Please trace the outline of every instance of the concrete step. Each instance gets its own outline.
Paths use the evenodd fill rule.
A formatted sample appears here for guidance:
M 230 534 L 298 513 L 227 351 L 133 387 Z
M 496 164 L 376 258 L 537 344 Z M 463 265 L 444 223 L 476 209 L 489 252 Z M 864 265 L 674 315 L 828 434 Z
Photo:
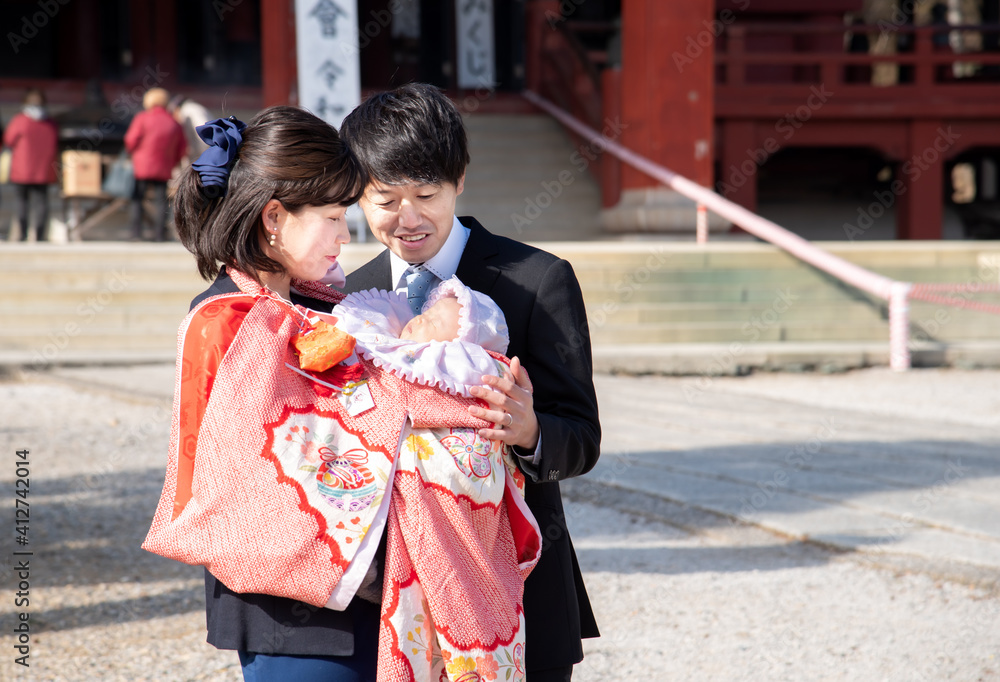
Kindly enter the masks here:
M 177 301 L 176 297 L 166 305 L 152 306 L 135 302 L 116 302 L 112 305 L 101 306 L 95 302 L 93 306 L 83 303 L 70 308 L 64 305 L 45 304 L 36 306 L 23 306 L 16 308 L 6 306 L 0 310 L 5 320 L 12 323 L 16 322 L 20 331 L 25 334 L 44 333 L 52 328 L 52 321 L 59 321 L 67 325 L 86 326 L 99 320 L 101 325 L 129 330 L 138 329 L 145 331 L 154 328 L 176 329 L 180 324 L 188 312 L 188 308 L 176 305 Z
M 119 328 L 99 327 L 76 328 L 71 327 L 56 329 L 43 333 L 39 332 L 13 335 L 0 331 L 0 353 L 10 357 L 21 356 L 25 363 L 61 363 L 67 361 L 67 352 L 78 358 L 89 352 L 98 352 L 104 354 L 111 352 L 131 353 L 136 352 L 154 353 L 161 357 L 176 352 L 177 329 L 170 330 L 165 328 L 142 331 L 125 331 Z
M 850 325 L 871 322 L 881 322 L 884 318 L 880 310 L 863 305 L 838 303 L 822 305 L 810 301 L 808 305 L 783 305 L 778 307 L 747 304 L 707 303 L 658 303 L 624 304 L 612 309 L 596 308 L 603 311 L 601 318 L 610 326 L 616 327 L 620 325 L 674 323 L 748 323 L 763 320 L 765 324 L 828 324 L 828 320 L 835 319 L 838 325 Z M 594 310 L 593 303 L 589 308 Z
M 589 171 L 573 163 L 575 147 L 566 132 L 552 118 L 542 115 L 475 115 L 465 117 L 471 160 L 464 190 L 458 201 L 458 215 L 474 215 L 488 228 L 502 235 L 520 239 L 531 238 L 587 240 L 599 238 L 602 233 L 600 221 L 601 200 L 599 187 Z M 519 221 L 528 220 L 533 224 L 536 218 L 545 230 L 537 229 L 533 238 L 529 227 Z M 539 215 L 525 216 L 530 206 L 542 205 Z M 512 215 L 522 216 L 515 220 Z
M 689 343 L 717 343 L 738 342 L 749 344 L 761 342 L 866 341 L 883 340 L 888 344 L 888 324 L 875 321 L 859 322 L 850 324 L 784 323 L 756 328 L 748 321 L 740 322 L 697 322 L 663 323 L 609 324 L 590 329 L 593 345 L 613 345 L 618 342 L 636 344 Z
M 628 242 L 545 242 L 537 244 L 571 261 L 583 288 L 595 351 L 632 346 L 655 348 L 688 344 L 743 344 L 749 349 L 761 344 L 889 344 L 885 304 L 840 283 L 766 245 L 751 243 L 697 245 L 659 240 Z M 185 315 L 191 298 L 208 286 L 195 273 L 193 257 L 177 244 L 105 244 L 93 242 L 67 245 L 0 245 L 0 284 L 7 294 L 0 303 L 0 361 L 16 357 L 75 363 L 88 356 L 107 359 L 118 348 L 121 358 L 170 357 L 175 350 L 177 327 Z M 981 267 L 996 252 L 993 244 L 964 243 L 960 245 L 902 244 L 897 251 L 880 244 L 840 246 L 841 256 L 921 281 L 996 281 L 996 271 Z M 1000 339 L 1000 316 L 913 301 L 910 309 L 913 340 L 940 344 L 987 343 Z M 383 249 L 377 243 L 349 244 L 340 258 L 349 272 Z M 977 300 L 1000 302 L 1000 296 L 977 296 Z
M 841 325 L 831 324 L 783 324 L 757 329 L 745 323 L 685 323 L 681 324 L 647 324 L 619 325 L 591 328 L 591 340 L 594 347 L 612 348 L 621 342 L 634 345 L 740 343 L 751 347 L 759 343 L 777 342 L 815 343 L 866 342 L 890 343 L 888 323 L 877 323 Z M 996 329 L 984 329 L 978 326 L 963 328 L 949 326 L 932 336 L 912 335 L 911 339 L 943 343 L 996 342 Z M 993 366 L 1000 364 L 1000 352 L 993 359 Z
M 614 300 L 631 303 L 651 302 L 666 303 L 738 303 L 759 307 L 779 303 L 786 298 L 795 302 L 805 299 L 811 302 L 833 303 L 831 302 L 877 304 L 853 291 L 814 282 L 799 284 L 794 287 L 779 288 L 772 282 L 735 284 L 687 283 L 639 283 L 620 272 L 614 282 L 608 283 L 602 278 L 589 278 L 590 272 L 577 273 L 585 296 L 610 298 Z
M 559 124 L 552 118 L 544 115 L 529 115 L 517 114 L 513 115 L 495 114 L 473 114 L 464 116 L 464 124 L 470 139 L 475 135 L 477 139 L 487 136 L 517 133 L 517 134 L 544 133 L 562 130 Z

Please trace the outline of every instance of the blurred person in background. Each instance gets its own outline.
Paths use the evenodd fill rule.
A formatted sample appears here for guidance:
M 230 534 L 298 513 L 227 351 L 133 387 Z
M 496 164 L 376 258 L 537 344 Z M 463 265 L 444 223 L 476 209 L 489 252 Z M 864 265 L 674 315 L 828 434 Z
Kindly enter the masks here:
M 33 228 L 37 241 L 45 241 L 48 236 L 48 186 L 57 182 L 55 163 L 58 151 L 58 129 L 47 113 L 44 94 L 40 90 L 30 89 L 25 96 L 23 110 L 13 118 L 3 135 L 3 144 L 12 150 L 10 181 L 15 187 L 16 205 L 15 214 L 19 222 L 21 241 L 27 241 L 29 230 Z M 29 216 L 34 219 L 29 226 Z
M 196 128 L 215 118 L 207 108 L 181 94 L 174 96 L 170 101 L 167 109 L 182 128 L 187 142 L 187 161 L 194 161 L 209 147 L 198 135 Z
M 143 111 L 135 116 L 125 135 L 125 148 L 132 158 L 135 177 L 135 188 L 132 199 L 131 239 L 138 241 L 143 239 L 143 201 L 148 191 L 152 189 L 155 213 L 153 241 L 164 241 L 167 216 L 167 183 L 170 179 L 173 169 L 185 155 L 187 148 L 184 131 L 166 108 L 169 101 L 169 93 L 161 88 L 150 88 L 143 97 Z

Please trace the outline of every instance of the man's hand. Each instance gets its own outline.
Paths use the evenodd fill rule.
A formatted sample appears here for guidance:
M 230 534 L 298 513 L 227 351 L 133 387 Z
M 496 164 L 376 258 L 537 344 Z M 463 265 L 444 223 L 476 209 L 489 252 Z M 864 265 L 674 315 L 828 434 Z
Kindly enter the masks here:
M 487 402 L 490 409 L 484 409 L 478 406 L 469 406 L 469 411 L 472 415 L 495 424 L 495 428 L 479 430 L 479 435 L 484 438 L 498 440 L 530 450 L 534 450 L 538 443 L 540 430 L 533 408 L 532 387 L 526 371 L 522 367 L 518 358 L 513 357 L 508 371 L 503 377 L 483 376 L 483 380 L 487 387 L 472 387 L 470 391 L 472 395 Z

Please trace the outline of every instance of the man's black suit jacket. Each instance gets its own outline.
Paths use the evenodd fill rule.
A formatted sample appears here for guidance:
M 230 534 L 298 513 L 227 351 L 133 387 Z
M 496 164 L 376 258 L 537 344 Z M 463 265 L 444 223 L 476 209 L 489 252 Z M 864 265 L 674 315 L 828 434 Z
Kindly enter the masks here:
M 539 249 L 488 232 L 473 218 L 463 217 L 458 220 L 472 231 L 455 275 L 466 285 L 491 297 L 503 311 L 511 334 L 507 357 L 519 357 L 528 372 L 534 391 L 534 405 L 541 431 L 542 449 L 537 469 L 539 481 L 526 486 L 526 501 L 539 523 L 543 538 L 543 556 L 525 584 L 526 652 L 528 671 L 567 666 L 582 660 L 581 638 L 599 635 L 567 528 L 558 481 L 590 471 L 599 457 L 600 431 L 588 327 L 580 285 L 569 263 Z M 389 252 L 385 251 L 347 277 L 346 291 L 392 288 Z

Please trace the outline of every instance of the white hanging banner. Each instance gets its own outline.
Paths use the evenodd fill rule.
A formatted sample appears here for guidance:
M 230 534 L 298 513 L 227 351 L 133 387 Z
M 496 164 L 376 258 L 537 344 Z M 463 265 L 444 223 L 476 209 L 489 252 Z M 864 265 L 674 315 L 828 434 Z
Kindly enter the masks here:
M 456 0 L 458 69 L 458 87 L 464 89 L 493 88 L 495 84 L 494 27 L 492 0 Z
M 295 0 L 298 82 L 299 104 L 339 129 L 341 122 L 360 102 L 360 55 L 357 22 L 357 0 Z

